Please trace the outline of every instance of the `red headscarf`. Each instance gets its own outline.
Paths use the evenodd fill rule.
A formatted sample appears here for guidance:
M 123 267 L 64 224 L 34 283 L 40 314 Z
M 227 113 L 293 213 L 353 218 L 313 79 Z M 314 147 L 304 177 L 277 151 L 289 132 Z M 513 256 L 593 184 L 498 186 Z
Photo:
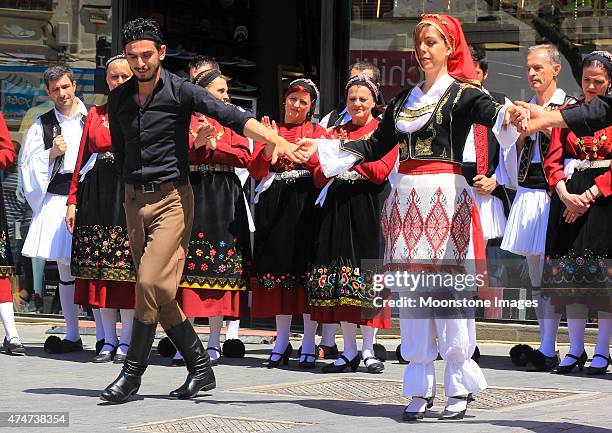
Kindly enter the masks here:
M 460 81 L 469 83 L 479 87 L 482 85 L 477 78 L 475 66 L 466 40 L 461 26 L 458 20 L 450 15 L 428 14 L 423 14 L 420 21 L 417 25 L 414 32 L 415 50 L 417 47 L 417 33 L 423 25 L 431 25 L 437 29 L 441 34 L 447 47 L 451 52 L 447 62 L 447 67 L 449 75 Z

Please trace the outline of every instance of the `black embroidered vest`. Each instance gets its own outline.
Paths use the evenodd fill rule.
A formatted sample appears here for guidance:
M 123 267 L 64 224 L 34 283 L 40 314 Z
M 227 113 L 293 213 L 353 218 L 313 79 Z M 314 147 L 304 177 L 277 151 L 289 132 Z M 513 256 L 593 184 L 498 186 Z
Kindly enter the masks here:
M 525 138 L 523 149 L 519 158 L 518 173 L 518 182 L 520 186 L 532 189 L 548 189 L 548 185 L 542 164 L 547 154 L 550 143 L 550 139 L 542 132 L 539 132 L 535 141 L 529 136 Z M 532 163 L 534 151 L 536 144 L 537 140 L 541 163 Z M 562 105 L 573 104 L 577 101 L 575 98 L 566 94 Z M 548 105 L 548 109 L 552 110 L 556 110 L 560 105 L 552 103 Z

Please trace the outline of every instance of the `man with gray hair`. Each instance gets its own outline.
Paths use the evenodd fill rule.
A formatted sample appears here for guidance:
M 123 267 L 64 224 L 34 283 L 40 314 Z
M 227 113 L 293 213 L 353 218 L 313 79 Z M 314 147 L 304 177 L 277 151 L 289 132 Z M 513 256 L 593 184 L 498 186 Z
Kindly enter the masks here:
M 517 193 L 509 215 L 501 247 L 503 249 L 526 257 L 531 285 L 533 299 L 538 301 L 536 308 L 536 314 L 540 330 L 540 347 L 535 350 L 526 345 L 517 345 L 509 352 L 514 365 L 523 366 L 530 362 L 537 371 L 547 371 L 559 364 L 559 356 L 556 350 L 556 339 L 560 316 L 555 311 L 549 297 L 543 297 L 540 290 L 543 269 L 550 200 L 548 192 L 548 185 L 543 168 L 543 162 L 548 150 L 552 127 L 530 135 L 522 135 L 517 142 L 518 163 L 516 184 L 518 183 Z M 557 79 L 561 70 L 561 57 L 558 49 L 548 43 L 530 47 L 527 58 L 528 83 L 535 93 L 529 102 L 551 110 L 577 101 L 557 86 Z
M 52 353 L 63 353 L 80 351 L 83 349 L 78 327 L 78 310 L 74 302 L 74 279 L 71 274 L 70 265 L 72 238 L 64 223 L 67 208 L 66 204 L 73 171 L 76 163 L 84 122 L 87 112 L 85 105 L 75 96 L 76 86 L 72 71 L 67 65 L 56 65 L 48 68 L 44 73 L 43 77 L 47 94 L 54 104 L 52 109 L 38 117 L 27 133 L 22 156 L 20 160 L 20 168 L 25 196 L 33 212 L 32 221 L 21 253 L 26 256 L 57 262 L 59 274 L 59 291 L 61 307 L 66 323 L 66 336 L 62 341 L 56 336 L 49 337 L 45 343 L 45 351 Z

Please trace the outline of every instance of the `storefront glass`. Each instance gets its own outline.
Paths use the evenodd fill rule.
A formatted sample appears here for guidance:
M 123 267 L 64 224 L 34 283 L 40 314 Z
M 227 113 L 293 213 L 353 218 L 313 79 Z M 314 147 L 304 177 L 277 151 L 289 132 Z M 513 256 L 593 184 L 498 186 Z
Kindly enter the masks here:
M 15 148 L 18 152 L 24 142 L 28 129 L 38 116 L 53 107 L 46 94 L 42 74 L 49 65 L 63 62 L 72 67 L 77 85 L 77 96 L 88 106 L 104 102 L 106 87 L 104 76 L 104 63 L 111 53 L 112 28 L 111 0 L 89 0 L 85 2 L 77 0 L 54 1 L 50 0 L 1 0 L 0 5 L 0 73 L 1 109 L 8 125 Z M 54 264 L 22 257 L 20 251 L 31 221 L 31 211 L 18 185 L 17 162 L 2 173 L 2 184 L 9 228 L 9 239 L 18 274 L 14 281 L 15 304 L 17 312 L 59 313 L 59 300 L 56 294 L 57 286 L 57 274 Z

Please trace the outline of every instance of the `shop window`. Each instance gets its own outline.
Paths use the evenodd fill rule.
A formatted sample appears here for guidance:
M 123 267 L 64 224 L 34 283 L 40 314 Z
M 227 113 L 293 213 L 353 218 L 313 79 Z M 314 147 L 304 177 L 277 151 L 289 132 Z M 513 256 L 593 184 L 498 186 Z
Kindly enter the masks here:
M 42 74 L 49 65 L 66 62 L 72 69 L 77 83 L 77 95 L 87 106 L 103 103 L 105 98 L 104 63 L 110 55 L 110 43 L 112 39 L 112 25 L 111 0 L 65 0 L 61 1 L 43 0 L 1 0 L 0 5 L 0 105 L 17 151 L 23 145 L 28 129 L 39 115 L 53 107 L 45 91 Z M 17 181 L 17 163 L 6 169 L 2 175 L 5 205 L 7 209 L 9 238 L 18 275 L 14 280 L 15 305 L 18 312 L 33 312 L 56 313 L 60 310 L 57 294 L 57 276 L 54 263 L 34 262 L 21 256 L 21 248 L 30 224 L 31 210 L 21 195 L 16 195 Z

